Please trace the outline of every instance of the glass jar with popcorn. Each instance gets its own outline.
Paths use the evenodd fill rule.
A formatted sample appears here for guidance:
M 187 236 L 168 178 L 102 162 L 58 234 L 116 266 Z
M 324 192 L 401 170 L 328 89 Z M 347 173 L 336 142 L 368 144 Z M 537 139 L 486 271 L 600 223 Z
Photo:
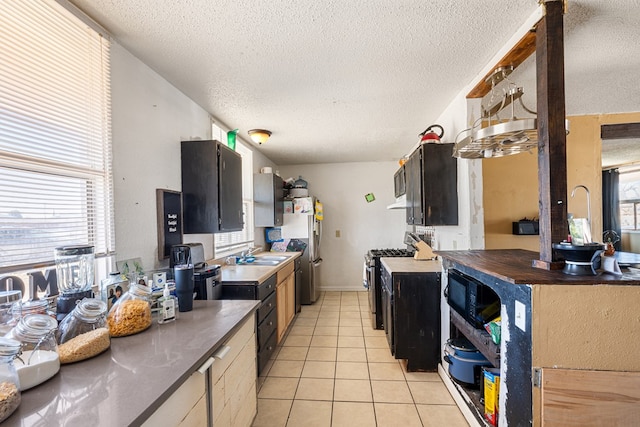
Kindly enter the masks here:
M 110 347 L 110 335 L 106 325 L 107 305 L 104 301 L 94 298 L 85 298 L 79 302 L 71 313 L 62 320 L 56 333 L 56 338 L 59 345 L 58 350 L 61 364 L 71 363 L 87 359 L 96 356 Z

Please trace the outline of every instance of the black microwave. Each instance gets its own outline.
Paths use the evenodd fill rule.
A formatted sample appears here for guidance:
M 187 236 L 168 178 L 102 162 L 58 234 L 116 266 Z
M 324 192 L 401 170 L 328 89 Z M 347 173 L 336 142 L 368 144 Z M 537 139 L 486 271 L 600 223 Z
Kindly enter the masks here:
M 496 317 L 500 314 L 500 300 L 496 293 L 490 288 L 476 279 L 469 276 L 455 269 L 448 270 L 448 283 L 444 293 L 451 308 L 461 315 L 465 320 L 476 328 L 482 328 L 484 324 Z

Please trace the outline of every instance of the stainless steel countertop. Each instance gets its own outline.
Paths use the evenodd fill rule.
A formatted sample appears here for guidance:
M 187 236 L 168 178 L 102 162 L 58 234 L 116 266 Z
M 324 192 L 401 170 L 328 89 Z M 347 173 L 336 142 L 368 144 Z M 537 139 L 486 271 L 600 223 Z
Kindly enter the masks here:
M 442 268 L 441 260 L 416 260 L 410 257 L 382 257 L 381 260 L 382 265 L 391 273 L 413 273 L 436 272 L 441 272 Z
M 139 425 L 150 415 L 221 345 L 235 332 L 235 328 L 246 318 L 254 313 L 260 302 L 245 300 L 220 300 L 216 301 L 194 301 L 194 310 L 180 314 L 176 322 L 160 325 L 155 321 L 149 329 L 136 335 L 112 339 L 110 349 L 96 357 L 73 364 L 63 365 L 59 373 L 46 382 L 22 393 L 22 404 L 9 418 L 2 423 L 3 427 L 14 426 L 115 426 Z

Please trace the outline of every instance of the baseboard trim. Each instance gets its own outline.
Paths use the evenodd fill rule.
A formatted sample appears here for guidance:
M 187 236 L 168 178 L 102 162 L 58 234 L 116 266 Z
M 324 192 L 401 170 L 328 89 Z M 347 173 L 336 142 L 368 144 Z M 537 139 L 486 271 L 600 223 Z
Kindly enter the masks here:
M 438 373 L 453 399 L 460 410 L 465 419 L 471 427 L 483 427 L 479 422 L 468 406 L 466 402 L 454 384 L 452 379 L 448 375 L 444 369 L 442 364 L 438 364 Z
M 362 287 L 356 287 L 336 286 L 324 286 L 320 288 L 319 289 L 320 292 L 367 292 L 367 290 Z

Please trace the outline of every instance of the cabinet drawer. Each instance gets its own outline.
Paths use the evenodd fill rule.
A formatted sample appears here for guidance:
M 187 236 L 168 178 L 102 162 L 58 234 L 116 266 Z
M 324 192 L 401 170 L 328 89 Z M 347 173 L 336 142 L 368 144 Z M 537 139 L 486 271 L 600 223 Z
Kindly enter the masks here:
M 224 344 L 218 348 L 214 354 L 215 361 L 211 367 L 211 376 L 212 382 L 214 385 L 223 374 L 231 363 L 234 360 L 250 339 L 255 340 L 254 329 L 255 331 L 255 321 L 253 316 L 250 316 L 243 324 L 237 332 Z
M 274 308 L 270 313 L 258 327 L 258 350 L 262 349 L 265 345 L 268 339 L 276 328 L 277 324 L 277 312 Z
M 204 406 L 204 412 L 200 401 L 205 395 L 205 375 L 195 372 L 146 420 L 143 426 L 174 425 L 179 425 L 184 419 L 206 419 L 206 406 Z
M 258 374 L 259 376 L 266 365 L 274 351 L 276 347 L 276 343 L 277 335 L 275 329 L 272 334 L 267 340 L 266 344 L 258 352 Z
M 273 275 L 266 280 L 266 281 L 261 284 L 257 286 L 257 298 L 255 299 L 261 300 L 265 300 L 265 298 L 275 290 L 276 284 L 276 275 Z
M 215 383 L 213 378 L 211 379 L 212 393 L 210 412 L 213 418 L 213 424 L 217 426 L 234 425 L 240 425 L 249 426 L 250 423 L 239 424 L 234 422 L 242 408 L 244 401 L 254 401 L 252 411 L 254 416 L 256 411 L 255 396 L 256 368 L 256 348 L 255 339 L 250 339 L 219 379 Z M 251 390 L 254 394 L 252 397 Z
M 257 322 L 259 326 L 263 321 L 276 306 L 276 293 L 273 293 L 267 297 L 262 303 L 260 307 L 257 311 Z

